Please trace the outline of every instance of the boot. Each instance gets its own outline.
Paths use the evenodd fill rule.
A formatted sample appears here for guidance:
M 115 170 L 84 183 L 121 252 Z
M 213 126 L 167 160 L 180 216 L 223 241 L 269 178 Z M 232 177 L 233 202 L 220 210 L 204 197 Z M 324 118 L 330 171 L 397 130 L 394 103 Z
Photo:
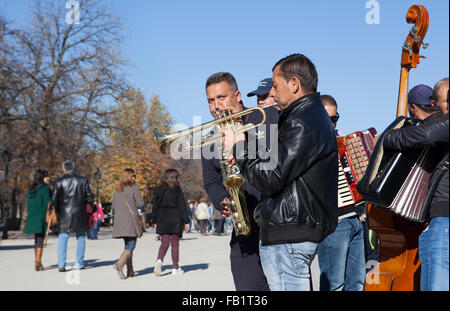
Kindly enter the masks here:
M 35 248 L 35 271 L 43 271 L 44 269 L 43 265 L 41 263 L 42 256 L 43 250 L 43 248 Z
M 129 257 L 126 263 L 127 269 L 127 277 L 135 277 L 136 275 L 136 273 L 134 272 L 132 260 L 133 256 L 133 253 L 131 252 Z
M 117 262 L 115 263 L 113 267 L 118 273 L 120 279 L 126 279 L 126 277 L 123 272 L 122 270 L 127 261 L 131 254 L 132 253 L 128 250 L 124 250 L 121 255 Z

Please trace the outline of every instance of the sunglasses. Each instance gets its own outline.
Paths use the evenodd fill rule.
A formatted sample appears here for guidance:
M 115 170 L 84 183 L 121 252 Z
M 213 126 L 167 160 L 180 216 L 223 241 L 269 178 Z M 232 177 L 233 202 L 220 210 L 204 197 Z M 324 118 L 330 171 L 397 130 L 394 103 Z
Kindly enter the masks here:
M 335 113 L 337 114 L 334 116 L 330 116 L 330 118 L 332 122 L 332 123 L 336 123 L 339 119 L 339 113 Z

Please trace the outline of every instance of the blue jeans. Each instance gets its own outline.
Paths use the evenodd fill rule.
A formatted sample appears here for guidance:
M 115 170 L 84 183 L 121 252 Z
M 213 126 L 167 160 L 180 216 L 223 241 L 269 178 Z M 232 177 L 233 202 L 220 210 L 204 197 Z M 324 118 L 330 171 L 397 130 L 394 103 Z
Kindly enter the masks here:
M 363 225 L 357 216 L 353 216 L 340 220 L 334 232 L 326 237 L 319 245 L 318 250 L 318 255 L 320 270 L 320 291 L 335 291 L 339 290 L 350 291 L 363 291 L 366 277 L 364 239 L 364 230 Z
M 137 240 L 137 238 L 135 237 L 125 237 L 123 238 L 125 246 L 125 250 L 130 250 L 128 251 L 133 252 L 135 248 Z
M 66 264 L 67 247 L 67 243 L 69 238 L 69 233 L 60 233 L 58 237 L 57 253 L 58 255 L 58 268 L 64 268 Z M 76 233 L 77 243 L 77 250 L 76 254 L 77 268 L 84 268 L 84 257 L 86 241 L 86 232 L 82 232 L 80 233 Z
M 310 291 L 310 265 L 317 251 L 318 244 L 311 242 L 303 242 L 299 243 L 290 243 L 264 246 L 260 243 L 259 247 L 261 264 L 271 291 Z
M 421 263 L 421 291 L 449 291 L 449 217 L 434 217 L 430 222 L 428 227 L 423 231 L 419 237 L 419 256 Z
M 98 229 L 101 223 L 101 220 L 96 221 L 98 222 L 94 222 L 94 227 L 90 230 L 89 231 L 89 236 L 92 240 L 93 239 L 98 237 Z

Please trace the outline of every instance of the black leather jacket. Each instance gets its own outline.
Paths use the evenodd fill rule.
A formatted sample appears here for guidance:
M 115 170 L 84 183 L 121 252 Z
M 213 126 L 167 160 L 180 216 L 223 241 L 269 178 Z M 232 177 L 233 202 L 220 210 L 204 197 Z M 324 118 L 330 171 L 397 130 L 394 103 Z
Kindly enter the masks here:
M 436 188 L 428 190 L 435 192 L 430 194 L 432 198 L 429 213 L 429 218 L 438 217 L 449 217 L 449 175 L 448 171 L 449 151 L 449 121 L 448 114 L 444 115 L 438 112 L 426 118 L 422 124 L 415 126 L 399 129 L 391 130 L 387 132 L 383 139 L 383 146 L 390 149 L 398 151 L 420 148 L 428 145 L 432 146 L 433 155 L 439 158 L 439 163 L 431 177 L 429 185 L 437 183 Z
M 318 243 L 335 230 L 337 223 L 337 182 L 338 178 L 337 145 L 335 134 L 329 117 L 321 102 L 319 93 L 315 93 L 304 96 L 292 103 L 280 113 L 278 128 L 278 147 L 272 145 L 272 152 L 276 152 L 278 159 L 274 169 L 267 170 L 267 160 L 258 159 L 249 159 L 247 144 L 243 143 L 241 149 L 237 143 L 233 149 L 233 154 L 247 181 L 263 194 L 264 198 L 255 212 L 255 218 L 260 227 L 260 238 L 263 245 L 287 243 L 295 243 L 309 241 Z
M 84 232 L 88 231 L 88 216 L 86 212 L 86 205 L 88 202 L 93 206 L 94 206 L 93 202 L 94 196 L 91 191 L 87 178 L 78 175 L 74 173 L 69 173 L 55 180 L 55 186 L 52 197 L 52 203 L 55 208 L 58 218 L 58 226 L 59 232 L 73 233 L 78 232 Z

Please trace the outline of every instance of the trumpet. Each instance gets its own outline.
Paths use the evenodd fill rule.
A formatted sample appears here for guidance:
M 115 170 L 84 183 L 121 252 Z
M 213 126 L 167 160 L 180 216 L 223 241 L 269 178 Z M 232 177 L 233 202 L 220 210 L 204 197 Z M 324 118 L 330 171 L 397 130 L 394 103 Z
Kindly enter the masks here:
M 265 123 L 266 118 L 266 114 L 263 108 L 259 107 L 255 107 L 233 114 L 184 130 L 173 133 L 163 133 L 156 129 L 154 131 L 156 141 L 161 152 L 164 154 L 169 146 L 176 140 L 185 136 L 187 148 L 190 150 L 216 143 L 218 143 L 220 147 L 222 143 L 222 133 L 214 133 L 206 135 L 197 142 L 194 142 L 194 133 L 208 129 L 214 126 L 218 126 L 223 129 L 227 128 L 231 128 L 237 133 L 243 133 L 259 126 Z M 228 192 L 231 197 L 230 204 L 233 225 L 237 235 L 248 235 L 251 231 L 251 227 L 250 218 L 243 189 L 243 184 L 245 180 L 236 164 L 231 166 L 225 158 L 225 153 L 222 149 L 220 164 L 223 179 L 223 183 Z M 257 124 L 248 123 L 239 128 L 236 127 L 234 120 L 254 112 L 259 111 L 262 115 L 262 121 Z M 188 142 L 191 136 L 193 144 Z
M 176 140 L 185 137 L 186 139 L 186 147 L 190 150 L 203 147 L 214 143 L 222 145 L 222 135 L 219 133 L 215 133 L 204 135 L 198 141 L 194 141 L 194 134 L 216 126 L 225 127 L 234 127 L 237 133 L 242 133 L 250 130 L 264 124 L 266 117 L 264 109 L 259 107 L 254 107 L 234 114 L 231 114 L 221 118 L 184 130 L 172 133 L 161 132 L 157 129 L 154 129 L 154 135 L 159 149 L 164 155 L 166 152 L 168 147 Z M 244 125 L 239 129 L 234 126 L 234 120 L 255 112 L 258 111 L 262 114 L 262 121 L 256 125 L 251 123 Z

